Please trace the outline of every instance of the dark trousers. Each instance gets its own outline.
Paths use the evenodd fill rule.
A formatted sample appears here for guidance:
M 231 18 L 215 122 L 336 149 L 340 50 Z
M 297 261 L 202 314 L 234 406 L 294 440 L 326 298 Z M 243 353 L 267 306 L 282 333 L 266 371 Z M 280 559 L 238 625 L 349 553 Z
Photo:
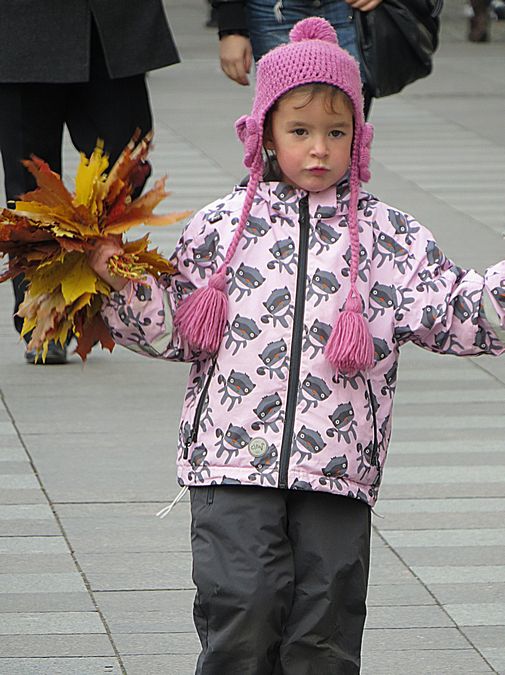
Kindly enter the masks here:
M 2 157 L 5 180 L 5 191 L 7 200 L 13 200 L 36 187 L 31 175 L 20 162 L 34 154 L 46 161 L 53 171 L 61 174 L 62 162 L 62 141 L 63 129 L 66 124 L 75 149 L 89 156 L 96 144 L 97 138 L 103 139 L 112 164 L 138 127 L 143 135 L 152 128 L 152 118 L 148 94 L 144 75 L 115 79 L 109 77 L 96 30 L 92 30 L 90 78 L 86 83 L 66 84 L 36 83 L 0 84 L 0 150 Z M 24 297 L 25 285 L 21 276 L 13 280 L 16 312 Z M 22 320 L 15 316 L 14 321 L 17 331 L 21 332 Z
M 196 670 L 197 675 L 354 675 L 360 673 L 360 653 L 365 619 L 370 547 L 370 509 L 366 504 L 354 499 L 324 493 L 228 485 L 191 488 L 193 578 L 197 588 L 194 606 L 194 619 L 202 646 Z

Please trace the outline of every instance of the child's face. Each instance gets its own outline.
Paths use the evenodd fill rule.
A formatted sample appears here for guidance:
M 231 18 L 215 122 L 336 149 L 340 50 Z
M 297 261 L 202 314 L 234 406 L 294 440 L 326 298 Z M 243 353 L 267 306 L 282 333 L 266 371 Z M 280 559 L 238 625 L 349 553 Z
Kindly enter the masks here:
M 336 95 L 331 102 L 328 92 L 322 91 L 315 93 L 310 101 L 306 91 L 294 91 L 280 101 L 276 110 L 272 113 L 271 128 L 265 142 L 265 148 L 274 151 L 282 174 L 282 181 L 307 191 L 316 192 L 324 190 L 338 182 L 346 173 L 350 164 L 353 133 L 353 116 L 351 106 L 343 94 Z

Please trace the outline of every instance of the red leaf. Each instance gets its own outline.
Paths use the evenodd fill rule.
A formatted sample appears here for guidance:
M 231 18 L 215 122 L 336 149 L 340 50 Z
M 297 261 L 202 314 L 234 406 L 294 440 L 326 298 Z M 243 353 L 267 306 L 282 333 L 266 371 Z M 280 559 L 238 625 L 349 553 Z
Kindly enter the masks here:
M 102 348 L 112 351 L 115 345 L 115 343 L 108 328 L 102 318 L 100 314 L 95 314 L 92 319 L 85 323 L 79 330 L 80 335 L 77 339 L 77 346 L 75 351 L 85 363 L 88 353 L 89 354 L 94 344 L 100 341 Z

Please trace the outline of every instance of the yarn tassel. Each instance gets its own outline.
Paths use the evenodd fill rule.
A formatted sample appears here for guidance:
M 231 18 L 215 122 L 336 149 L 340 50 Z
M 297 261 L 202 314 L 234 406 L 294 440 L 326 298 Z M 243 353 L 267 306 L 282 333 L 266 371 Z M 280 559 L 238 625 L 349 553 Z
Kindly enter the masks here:
M 228 314 L 228 297 L 226 291 L 226 268 L 222 267 L 210 278 L 207 286 L 200 288 L 187 297 L 180 305 L 175 313 L 174 324 L 182 337 L 194 348 L 213 355 L 218 351 L 223 336 Z
M 345 374 L 353 374 L 359 371 L 366 371 L 374 365 L 374 344 L 367 323 L 362 313 L 361 298 L 357 292 L 351 289 L 342 312 L 338 316 L 325 349 L 325 355 L 335 369 Z

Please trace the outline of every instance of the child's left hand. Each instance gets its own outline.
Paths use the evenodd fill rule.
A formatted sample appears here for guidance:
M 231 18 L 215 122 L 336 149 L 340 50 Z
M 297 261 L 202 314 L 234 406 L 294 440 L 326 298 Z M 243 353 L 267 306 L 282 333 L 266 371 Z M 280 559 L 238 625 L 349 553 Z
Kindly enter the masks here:
M 125 252 L 122 247 L 120 237 L 109 237 L 109 238 L 95 242 L 93 248 L 88 254 L 88 264 L 96 273 L 99 276 L 115 290 L 120 291 L 128 283 L 128 279 L 111 274 L 109 270 L 108 263 L 110 258 L 117 255 L 121 255 Z

